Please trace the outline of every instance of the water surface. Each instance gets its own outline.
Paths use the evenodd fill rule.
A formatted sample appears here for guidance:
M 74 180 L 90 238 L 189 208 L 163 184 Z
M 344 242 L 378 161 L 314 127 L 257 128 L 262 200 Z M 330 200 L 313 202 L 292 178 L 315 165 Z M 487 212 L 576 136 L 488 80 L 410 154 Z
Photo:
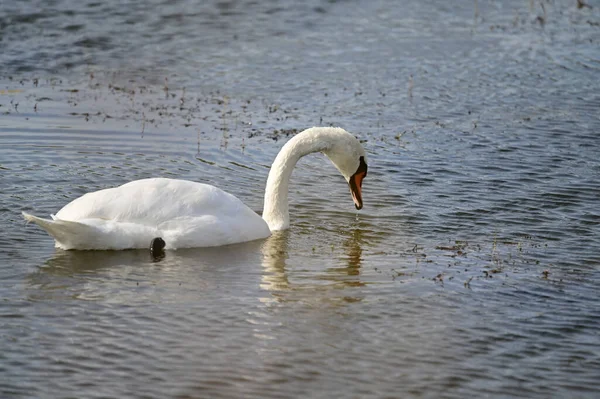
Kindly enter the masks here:
M 31 0 L 0 5 L 0 281 L 0 376 L 1 397 L 458 397 L 596 397 L 600 387 L 600 214 L 599 210 L 600 3 L 579 9 L 574 1 L 445 2 L 341 1 L 176 1 L 78 2 Z M 307 157 L 298 164 L 290 189 L 292 228 L 265 240 L 226 247 L 168 252 L 162 261 L 154 263 L 146 251 L 60 251 L 40 229 L 23 223 L 21 210 L 47 216 L 84 193 L 155 175 L 217 184 L 260 212 L 267 171 L 278 150 L 291 135 L 313 125 L 341 125 L 361 139 L 368 153 L 369 174 L 364 183 L 365 209 L 355 212 L 346 182 L 321 154 Z

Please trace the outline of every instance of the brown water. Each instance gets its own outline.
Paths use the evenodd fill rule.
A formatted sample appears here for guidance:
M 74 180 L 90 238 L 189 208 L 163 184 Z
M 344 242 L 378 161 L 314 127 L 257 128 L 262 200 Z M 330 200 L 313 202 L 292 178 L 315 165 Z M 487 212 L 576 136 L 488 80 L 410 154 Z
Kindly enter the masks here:
M 0 396 L 13 398 L 176 397 L 596 397 L 600 389 L 600 214 L 599 210 L 600 3 L 579 9 L 574 1 L 441 2 L 346 1 L 196 2 L 192 0 L 112 3 L 30 0 L 0 5 L 0 232 Z M 83 193 L 151 176 L 182 178 L 211 183 L 231 192 L 259 212 L 269 164 L 289 136 L 312 125 L 340 125 L 360 137 L 369 155 L 369 174 L 364 183 L 364 210 L 355 212 L 346 182 L 322 155 L 307 156 L 297 165 L 290 191 L 292 229 L 261 241 L 219 248 L 168 252 L 162 261 L 153 263 L 147 251 L 59 251 L 45 233 L 21 220 L 21 210 L 47 216 Z

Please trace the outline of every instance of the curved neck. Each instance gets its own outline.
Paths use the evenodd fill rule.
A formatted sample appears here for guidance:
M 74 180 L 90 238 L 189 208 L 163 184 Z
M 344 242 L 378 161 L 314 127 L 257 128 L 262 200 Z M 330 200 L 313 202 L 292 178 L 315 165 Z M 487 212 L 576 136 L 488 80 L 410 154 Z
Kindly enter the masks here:
M 267 223 L 271 231 L 283 230 L 289 228 L 288 188 L 289 182 L 293 169 L 300 158 L 310 153 L 316 152 L 325 151 L 330 147 L 329 140 L 324 140 L 319 133 L 324 133 L 325 129 L 313 128 L 305 131 L 297 135 L 286 143 L 280 151 L 272 164 L 268 177 L 265 192 L 264 206 L 262 217 Z

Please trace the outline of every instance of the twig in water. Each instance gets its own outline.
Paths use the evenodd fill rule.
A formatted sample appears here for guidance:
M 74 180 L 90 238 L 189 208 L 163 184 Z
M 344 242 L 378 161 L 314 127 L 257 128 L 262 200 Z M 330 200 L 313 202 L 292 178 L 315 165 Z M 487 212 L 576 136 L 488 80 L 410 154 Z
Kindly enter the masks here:
M 469 288 L 469 289 L 471 288 L 470 285 L 471 280 L 472 282 L 473 277 L 470 277 L 464 284 L 465 288 Z
M 144 135 L 146 121 L 145 114 L 146 113 L 142 113 L 143 119 L 141 135 L 142 139 Z

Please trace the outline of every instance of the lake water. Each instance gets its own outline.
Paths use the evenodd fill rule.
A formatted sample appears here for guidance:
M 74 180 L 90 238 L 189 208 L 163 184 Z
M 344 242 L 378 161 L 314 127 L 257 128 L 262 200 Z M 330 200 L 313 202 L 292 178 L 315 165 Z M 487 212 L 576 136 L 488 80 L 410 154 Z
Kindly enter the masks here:
M 600 382 L 600 2 L 587 0 L 590 7 L 577 8 L 577 1 L 369 1 L 108 1 L 29 0 L 0 3 L 0 396 L 4 398 L 409 397 L 598 397 Z M 153 262 L 148 251 L 63 251 L 54 249 L 52 239 L 34 225 L 25 225 L 20 211 L 46 216 L 84 193 L 151 176 L 184 178 L 218 185 L 260 212 L 268 168 L 278 150 L 291 135 L 313 125 L 340 125 L 361 139 L 369 156 L 369 174 L 363 183 L 364 210 L 355 211 L 346 182 L 322 155 L 307 156 L 297 166 L 290 189 L 291 228 L 265 240 L 218 248 L 171 251 L 161 262 Z

